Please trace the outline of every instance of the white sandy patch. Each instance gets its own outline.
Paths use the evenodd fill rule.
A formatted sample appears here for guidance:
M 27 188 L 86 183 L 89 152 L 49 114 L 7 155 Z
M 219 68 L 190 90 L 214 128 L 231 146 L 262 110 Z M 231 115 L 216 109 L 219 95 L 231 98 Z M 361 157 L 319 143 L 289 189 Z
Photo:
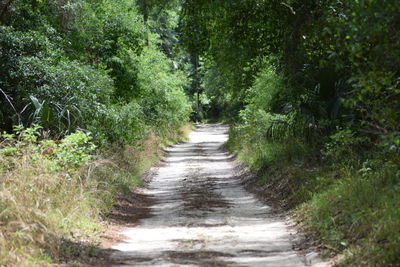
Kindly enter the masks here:
M 227 127 L 223 125 L 203 125 L 191 133 L 189 142 L 176 145 L 168 149 L 165 166 L 161 166 L 146 192 L 158 201 L 151 209 L 153 216 L 142 220 L 139 226 L 127 229 L 123 234 L 127 237 L 125 241 L 113 247 L 117 251 L 111 256 L 123 266 L 311 266 L 293 250 L 291 241 L 293 236 L 284 220 L 273 215 L 270 207 L 260 202 L 251 194 L 244 190 L 234 172 L 231 155 L 220 148 L 227 139 Z M 316 258 L 316 264 L 323 264 Z

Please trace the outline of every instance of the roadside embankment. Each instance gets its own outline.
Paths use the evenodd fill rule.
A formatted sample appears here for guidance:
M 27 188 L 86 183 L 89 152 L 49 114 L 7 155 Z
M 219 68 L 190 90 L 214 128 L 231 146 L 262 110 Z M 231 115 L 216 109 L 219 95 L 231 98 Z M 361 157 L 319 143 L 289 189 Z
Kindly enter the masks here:
M 90 135 L 80 132 L 68 135 L 60 141 L 54 141 L 43 137 L 40 127 L 21 129 L 15 134 L 2 135 L 0 152 L 0 266 L 45 266 L 64 263 L 90 263 L 98 251 L 100 236 L 107 227 L 108 215 L 119 197 L 129 193 L 131 189 L 141 185 L 141 175 L 162 157 L 162 147 L 186 138 L 191 126 L 187 125 L 179 129 L 170 129 L 162 138 L 151 134 L 136 146 L 128 146 L 107 149 L 99 154 L 92 143 Z
M 400 261 L 399 249 L 400 245 L 400 200 L 399 193 L 400 177 L 399 158 L 392 154 L 372 153 L 366 150 L 362 157 L 353 152 L 351 146 L 342 145 L 340 155 L 338 147 L 330 151 L 320 151 L 294 138 L 290 140 L 281 141 L 264 138 L 255 138 L 236 128 L 232 128 L 229 141 L 227 147 L 233 152 L 237 154 L 239 159 L 257 174 L 257 178 L 249 181 L 251 187 L 263 192 L 265 198 L 289 211 L 298 223 L 299 227 L 307 233 L 307 246 L 313 245 L 320 249 L 326 257 L 333 258 L 336 264 L 340 266 L 397 266 Z M 370 158 L 366 161 L 363 157 Z M 256 131 L 261 129 L 252 129 Z

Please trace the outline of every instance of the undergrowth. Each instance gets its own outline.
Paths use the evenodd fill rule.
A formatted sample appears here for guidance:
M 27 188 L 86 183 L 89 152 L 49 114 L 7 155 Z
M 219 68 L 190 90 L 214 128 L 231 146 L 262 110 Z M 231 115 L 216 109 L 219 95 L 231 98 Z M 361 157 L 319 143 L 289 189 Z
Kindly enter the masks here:
M 307 232 L 312 243 L 317 242 L 327 256 L 334 256 L 336 264 L 346 266 L 400 266 L 400 200 L 399 196 L 400 184 L 400 135 L 396 129 L 382 128 L 378 131 L 371 131 L 370 126 L 377 127 L 374 123 L 359 118 L 356 112 L 349 113 L 348 104 L 342 107 L 342 115 L 331 109 L 335 106 L 332 101 L 317 95 L 322 87 L 317 86 L 314 91 L 306 92 L 308 87 L 304 84 L 295 88 L 291 87 L 286 75 L 271 62 L 266 61 L 265 65 L 255 78 L 254 82 L 246 92 L 245 107 L 239 111 L 239 121 L 230 129 L 228 148 L 233 152 L 256 173 L 256 183 L 271 200 L 279 202 L 282 207 L 290 211 L 303 229 Z
M 59 142 L 44 138 L 40 126 L 26 129 L 17 126 L 14 134 L 4 134 L 1 139 L 0 158 L 0 266 L 47 266 L 55 263 L 80 261 L 81 258 L 93 256 L 100 232 L 104 231 L 106 217 L 119 195 L 129 193 L 132 188 L 142 184 L 140 176 L 162 156 L 162 146 L 181 140 L 189 131 L 189 126 L 165 131 L 162 137 L 151 134 L 136 146 L 116 147 L 103 152 L 99 155 L 93 154 L 95 148 L 91 141 L 90 135 L 82 132 L 77 132 L 67 136 Z
M 287 142 L 273 141 L 267 138 L 256 140 L 246 137 L 240 129 L 234 128 L 230 131 L 229 149 L 237 154 L 240 160 L 246 163 L 253 171 L 257 171 L 259 186 L 265 186 L 267 192 L 280 200 L 283 207 L 293 212 L 295 218 L 309 235 L 320 241 L 326 249 L 326 256 L 336 256 L 336 264 L 340 266 L 397 266 L 400 261 L 400 208 L 400 161 L 396 153 L 372 153 L 359 155 L 347 144 L 343 144 L 342 151 L 337 147 L 331 149 L 328 145 L 322 152 L 308 146 L 294 138 Z

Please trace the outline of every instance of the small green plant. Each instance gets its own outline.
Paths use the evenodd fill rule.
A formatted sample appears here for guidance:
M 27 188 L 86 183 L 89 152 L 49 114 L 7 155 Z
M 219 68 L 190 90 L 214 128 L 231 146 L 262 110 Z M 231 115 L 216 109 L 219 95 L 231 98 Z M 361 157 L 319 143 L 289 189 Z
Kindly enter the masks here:
M 5 147 L 1 149 L 0 150 L 0 154 L 4 155 L 5 156 L 13 156 L 18 154 L 18 149 L 15 147 Z
M 356 158 L 358 154 L 357 152 L 362 145 L 368 141 L 368 138 L 364 137 L 358 137 L 351 129 L 345 128 L 347 129 L 342 129 L 337 131 L 337 132 L 330 136 L 330 142 L 326 143 L 325 148 L 322 152 L 325 157 L 335 163 L 340 163 L 346 161 L 350 161 Z
M 91 154 L 96 147 L 91 141 L 92 139 L 90 135 L 83 132 L 79 131 L 69 135 L 64 138 L 55 150 L 55 154 L 59 163 L 63 167 L 68 167 L 77 168 L 81 166 L 91 158 Z
M 16 141 L 16 137 L 13 133 L 9 133 L 3 132 L 4 133 L 0 135 L 0 137 L 4 140 L 2 140 L 3 142 L 12 143 Z

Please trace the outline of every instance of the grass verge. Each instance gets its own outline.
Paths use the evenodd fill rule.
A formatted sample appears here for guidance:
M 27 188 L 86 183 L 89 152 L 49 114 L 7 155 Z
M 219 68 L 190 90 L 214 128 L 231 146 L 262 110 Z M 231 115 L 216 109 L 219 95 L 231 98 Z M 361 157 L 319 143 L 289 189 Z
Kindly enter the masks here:
M 281 205 L 292 213 L 295 219 L 309 236 L 320 243 L 320 247 L 324 248 L 325 257 L 334 257 L 337 266 L 399 266 L 400 254 L 400 158 L 394 154 L 371 153 L 362 155 L 353 154 L 344 158 L 327 159 L 321 156 L 320 152 L 315 149 L 295 140 L 281 142 L 262 139 L 250 141 L 248 137 L 232 130 L 227 147 L 254 171 L 258 173 L 258 186 L 263 187 L 271 197 L 280 201 Z
M 190 130 L 190 124 L 178 129 L 171 129 L 158 137 L 152 134 L 135 147 L 130 146 L 116 147 L 103 152 L 96 160 L 89 160 L 79 166 L 65 165 L 60 165 L 60 157 L 71 159 L 62 151 L 55 152 L 55 144 L 44 140 L 39 143 L 35 139 L 27 142 L 27 138 L 12 142 L 3 139 L 0 154 L 0 266 L 48 266 L 68 262 L 69 266 L 87 260 L 95 254 L 95 250 L 100 234 L 104 229 L 104 222 L 116 199 L 119 195 L 129 193 L 131 188 L 142 184 L 141 175 L 162 157 L 162 147 L 185 138 Z M 72 159 L 76 160 L 84 154 L 78 145 L 76 153 Z

